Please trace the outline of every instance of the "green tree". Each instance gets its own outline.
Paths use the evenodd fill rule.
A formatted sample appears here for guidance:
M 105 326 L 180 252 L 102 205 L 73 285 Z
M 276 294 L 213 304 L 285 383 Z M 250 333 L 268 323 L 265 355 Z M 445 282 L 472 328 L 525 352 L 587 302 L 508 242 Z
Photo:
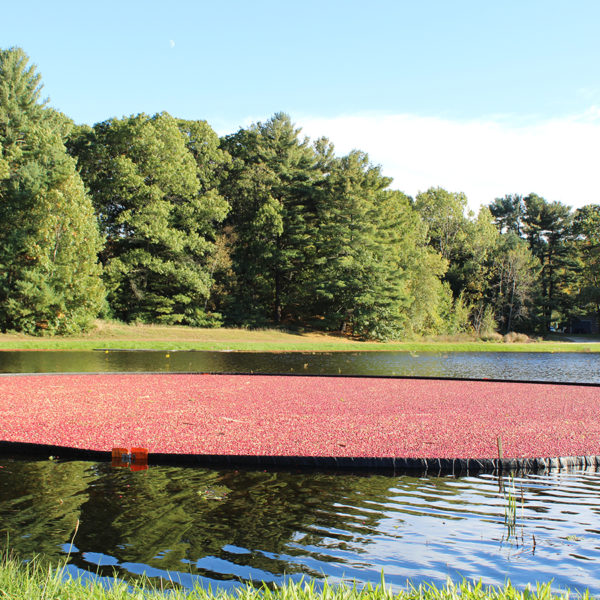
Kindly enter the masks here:
M 384 338 L 397 336 L 405 327 L 411 300 L 408 288 L 411 263 L 408 256 L 413 250 L 418 217 L 414 213 L 406 196 L 399 192 L 385 190 L 392 180 L 381 175 L 380 168 L 370 164 L 366 154 L 354 150 L 347 156 L 331 161 L 331 168 L 320 188 L 316 210 L 316 227 L 314 237 L 314 269 L 310 294 L 314 297 L 314 311 L 324 319 L 327 328 L 344 330 L 351 324 L 354 333 L 362 336 Z
M 204 123 L 178 122 L 165 112 L 151 117 L 142 114 L 119 120 L 113 119 L 79 131 L 71 138 L 70 151 L 78 158 L 81 175 L 90 190 L 107 243 L 101 256 L 110 305 L 115 315 L 127 321 L 133 321 L 203 325 L 210 324 L 212 318 L 203 311 L 212 286 L 211 267 L 218 225 L 228 213 L 228 205 L 216 190 L 219 174 L 212 171 L 220 169 L 226 158 L 218 148 L 215 136 Z
M 569 207 L 557 202 L 550 202 L 535 194 L 530 194 L 525 199 L 524 232 L 532 254 L 539 259 L 540 267 L 540 282 L 541 296 L 539 302 L 540 319 L 544 330 L 548 330 L 553 320 L 563 317 L 572 301 L 570 288 L 573 282 L 575 259 L 574 247 L 572 241 L 572 224 L 573 216 Z
M 215 239 L 208 265 L 208 269 L 210 289 L 204 300 L 203 310 L 214 318 L 220 318 L 220 308 L 223 304 L 226 287 L 223 281 L 232 276 L 231 265 L 231 256 L 230 231 L 223 228 L 221 215 L 230 208 L 223 205 L 224 200 L 220 193 L 219 188 L 231 165 L 231 158 L 228 153 L 221 149 L 219 137 L 206 121 L 190 120 L 178 120 L 178 126 L 186 139 L 186 146 L 194 158 L 197 167 L 196 174 L 200 186 L 199 193 L 203 199 L 201 205 L 196 207 L 196 215 L 199 224 L 205 223 L 204 234 L 210 239 Z M 215 214 L 220 216 L 215 219 Z
M 415 245 L 412 256 L 411 273 L 408 288 L 411 298 L 405 332 L 423 335 L 435 335 L 447 333 L 457 333 L 465 330 L 468 325 L 468 311 L 463 310 L 463 300 L 459 297 L 455 302 L 448 282 L 442 281 L 448 267 L 448 261 L 431 248 L 425 245 L 426 238 L 425 233 L 423 243 Z
M 574 233 L 576 237 L 575 245 L 577 250 L 579 261 L 577 284 L 577 294 L 576 299 L 578 308 L 582 313 L 595 312 L 600 323 L 600 205 L 589 204 L 577 210 L 574 217 Z
M 463 268 L 469 257 L 468 249 L 466 248 L 469 238 L 469 220 L 466 215 L 467 199 L 463 193 L 453 193 L 441 188 L 431 188 L 425 192 L 419 193 L 415 200 L 415 207 L 421 218 L 427 227 L 429 241 L 429 245 L 448 261 L 448 268 L 443 279 L 448 282 L 451 287 L 454 297 L 458 298 L 468 282 L 465 278 L 465 273 Z
M 432 249 L 437 250 L 449 265 L 442 279 L 449 285 L 452 292 L 452 300 L 443 300 L 447 307 L 443 312 L 448 330 L 452 332 L 463 331 L 469 328 L 464 315 L 469 313 L 470 325 L 479 333 L 482 329 L 482 324 L 486 322 L 485 330 L 493 320 L 489 305 L 492 292 L 493 259 L 499 236 L 497 229 L 494 225 L 490 210 L 484 207 L 475 215 L 467 210 L 467 199 L 463 193 L 452 193 L 440 188 L 433 188 L 418 195 L 415 202 L 415 207 L 428 228 L 429 243 Z M 463 315 L 457 320 L 456 315 Z
M 532 303 L 535 297 L 538 282 L 539 260 L 533 256 L 526 243 L 514 233 L 510 232 L 502 237 L 494 259 L 494 295 L 493 302 L 497 321 L 500 327 L 505 333 L 515 330 L 518 323 L 526 323 Z
M 494 218 L 497 227 L 501 233 L 507 233 L 512 232 L 519 236 L 522 236 L 523 228 L 523 220 L 525 208 L 522 195 L 510 194 L 501 198 L 497 198 L 489 205 L 489 209 Z
M 294 127 L 288 115 L 278 113 L 265 123 L 258 123 L 224 138 L 222 142 L 223 147 L 233 158 L 233 164 L 221 188 L 233 207 L 228 221 L 236 241 L 233 251 L 233 266 L 236 282 L 232 285 L 229 313 L 234 322 L 256 324 L 294 319 L 299 309 L 300 290 L 305 280 L 306 258 L 311 236 L 310 225 L 312 210 L 313 179 L 318 176 L 315 153 L 306 139 L 300 139 L 300 130 Z
M 437 187 L 418 194 L 415 200 L 415 207 L 422 219 L 427 224 L 430 243 L 445 259 L 452 260 L 460 250 L 467 236 L 465 229 L 467 221 L 465 214 L 467 199 L 463 193 L 453 193 Z
M 482 319 L 491 297 L 494 258 L 499 242 L 499 234 L 493 222 L 491 213 L 488 208 L 482 207 L 475 218 L 468 219 L 465 225 L 465 237 L 464 242 L 452 268 L 454 280 L 459 282 L 461 292 L 466 303 L 472 307 L 474 329 L 479 332 Z
M 425 306 L 416 299 L 427 295 L 423 286 L 430 281 L 419 269 L 419 259 L 424 256 L 428 259 L 428 274 L 441 286 L 437 272 L 444 272 L 447 262 L 426 246 L 426 230 L 405 194 L 387 189 L 392 180 L 381 174 L 380 168 L 370 164 L 367 154 L 357 151 L 340 158 L 335 156 L 333 147 L 324 137 L 310 145 L 308 139 L 303 139 L 286 114 L 276 114 L 271 120 L 241 130 L 223 139 L 223 147 L 233 158 L 232 166 L 221 188 L 233 207 L 224 233 L 232 248 L 231 256 L 233 276 L 230 286 L 230 301 L 227 312 L 233 322 L 255 324 L 274 322 L 306 324 L 328 330 L 341 330 L 365 337 L 393 338 L 413 327 L 408 321 Z
M 64 136 L 69 126 L 69 120 L 40 102 L 40 77 L 34 66 L 28 66 L 28 58 L 21 49 L 0 50 L 0 327 L 30 333 L 73 333 L 88 327 L 102 306 L 104 293 L 97 256 L 101 242 L 93 209 L 75 167 L 75 162 L 66 152 Z

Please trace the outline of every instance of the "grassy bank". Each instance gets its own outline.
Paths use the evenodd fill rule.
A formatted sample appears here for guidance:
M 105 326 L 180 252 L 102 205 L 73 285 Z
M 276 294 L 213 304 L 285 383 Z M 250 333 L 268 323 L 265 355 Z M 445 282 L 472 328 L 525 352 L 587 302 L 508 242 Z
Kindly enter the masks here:
M 62 569 L 43 568 L 37 560 L 23 565 L 14 559 L 4 558 L 0 563 L 0 598 L 10 600 L 143 600 L 151 599 L 163 600 L 392 600 L 481 600 L 538 600 L 568 599 L 569 593 L 553 593 L 550 584 L 537 585 L 534 589 L 517 590 L 509 584 L 498 588 L 463 582 L 457 585 L 449 584 L 440 588 L 430 585 L 411 587 L 394 595 L 385 584 L 360 588 L 348 585 L 330 586 L 326 584 L 319 589 L 315 582 L 293 583 L 271 589 L 265 586 L 259 588 L 243 587 L 234 592 L 209 591 L 199 588 L 189 591 L 183 589 L 169 581 L 158 587 L 143 579 L 139 583 L 129 584 L 119 581 L 107 588 L 97 581 L 75 580 L 66 576 Z M 587 593 L 580 597 L 586 600 L 591 598 Z M 571 598 L 580 596 L 571 592 Z
M 256 330 L 223 328 L 219 329 L 204 329 L 180 326 L 135 325 L 98 321 L 94 329 L 85 334 L 66 337 L 38 337 L 19 334 L 0 334 L 0 350 L 89 350 L 100 349 L 196 350 L 247 351 L 271 351 L 275 352 L 292 351 L 384 351 L 433 352 L 484 351 L 507 352 L 600 352 L 600 343 L 573 343 L 559 339 L 527 343 L 507 343 L 500 341 L 476 341 L 467 336 L 430 340 L 390 342 L 358 341 L 335 335 L 315 332 L 299 333 L 274 329 Z

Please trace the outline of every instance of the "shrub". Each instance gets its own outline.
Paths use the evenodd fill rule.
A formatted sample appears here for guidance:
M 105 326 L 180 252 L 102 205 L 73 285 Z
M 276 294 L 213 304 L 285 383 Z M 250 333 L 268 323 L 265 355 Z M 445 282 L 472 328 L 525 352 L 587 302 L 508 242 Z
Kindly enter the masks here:
M 485 332 L 482 332 L 479 337 L 483 341 L 495 342 L 499 342 L 503 341 L 503 336 L 500 334 L 494 331 L 489 331 Z
M 528 343 L 532 341 L 527 335 L 523 333 L 514 332 L 510 331 L 503 338 L 504 343 Z

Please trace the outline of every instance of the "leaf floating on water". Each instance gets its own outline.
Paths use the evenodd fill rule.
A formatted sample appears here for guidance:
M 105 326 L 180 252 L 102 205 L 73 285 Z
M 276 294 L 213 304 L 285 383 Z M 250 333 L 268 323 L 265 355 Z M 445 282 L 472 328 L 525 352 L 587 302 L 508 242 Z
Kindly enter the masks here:
M 221 485 L 215 485 L 198 490 L 198 495 L 207 500 L 215 500 L 220 501 L 224 500 L 231 491 L 227 486 Z

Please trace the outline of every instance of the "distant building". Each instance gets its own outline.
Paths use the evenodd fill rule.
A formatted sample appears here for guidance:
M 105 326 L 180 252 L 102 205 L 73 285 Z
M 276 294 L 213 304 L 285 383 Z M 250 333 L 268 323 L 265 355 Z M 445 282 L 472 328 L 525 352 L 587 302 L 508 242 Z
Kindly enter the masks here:
M 598 318 L 595 314 L 588 315 L 571 318 L 569 326 L 569 332 L 575 334 L 596 334 L 600 333 L 599 329 Z

